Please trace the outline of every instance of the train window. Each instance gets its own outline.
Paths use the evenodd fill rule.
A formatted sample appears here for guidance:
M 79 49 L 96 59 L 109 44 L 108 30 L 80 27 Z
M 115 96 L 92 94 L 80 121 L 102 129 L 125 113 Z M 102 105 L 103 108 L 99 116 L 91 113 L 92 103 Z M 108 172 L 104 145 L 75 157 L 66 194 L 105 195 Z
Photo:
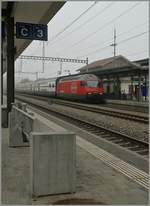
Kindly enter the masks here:
M 49 87 L 51 87 L 51 84 L 49 84 Z
M 93 88 L 98 87 L 98 81 L 87 81 L 87 85 L 88 87 L 92 87 Z
M 52 84 L 52 87 L 54 87 L 54 84 Z
M 82 81 L 80 82 L 80 86 L 84 87 L 85 85 L 86 87 L 86 82 Z

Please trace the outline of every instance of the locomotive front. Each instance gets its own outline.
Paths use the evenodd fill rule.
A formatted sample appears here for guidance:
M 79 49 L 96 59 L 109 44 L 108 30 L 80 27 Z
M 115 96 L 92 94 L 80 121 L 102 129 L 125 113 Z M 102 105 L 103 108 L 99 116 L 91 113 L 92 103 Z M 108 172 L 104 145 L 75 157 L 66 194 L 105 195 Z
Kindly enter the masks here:
M 103 102 L 104 100 L 103 94 L 104 94 L 103 84 L 101 80 L 98 80 L 100 79 L 96 76 L 92 74 L 90 74 L 86 76 L 85 85 L 87 100 L 87 101 L 96 102 Z

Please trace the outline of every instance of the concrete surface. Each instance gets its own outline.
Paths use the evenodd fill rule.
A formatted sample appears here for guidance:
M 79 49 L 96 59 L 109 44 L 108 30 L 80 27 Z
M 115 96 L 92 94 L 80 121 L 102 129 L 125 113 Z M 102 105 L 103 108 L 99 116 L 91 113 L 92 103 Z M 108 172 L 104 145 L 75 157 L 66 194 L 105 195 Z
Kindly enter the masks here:
M 75 134 L 67 132 L 63 132 L 37 133 L 33 132 L 31 135 L 30 153 L 31 155 L 31 188 L 33 196 L 38 196 L 52 194 L 71 193 L 75 192 L 75 176 L 76 170 L 75 166 L 76 154 L 75 149 L 76 147 Z
M 26 112 L 14 106 L 13 105 L 12 110 L 9 114 L 9 146 L 13 147 L 22 146 L 29 146 L 29 135 L 33 130 L 34 122 L 35 118 L 31 115 L 30 115 Z
M 29 191 L 30 191 L 30 187 L 29 182 L 30 174 L 29 165 L 30 167 L 29 151 L 29 147 L 16 147 L 18 148 L 9 147 L 9 129 L 3 129 L 2 132 L 2 139 L 1 141 L 2 143 L 1 171 L 1 200 L 2 204 L 31 204 L 32 202 Z
M 18 104 L 19 108 L 13 105 L 12 110 L 9 115 L 9 146 L 14 147 L 26 146 L 30 146 L 31 178 L 31 194 L 34 196 L 38 196 L 52 194 L 67 193 L 71 193 L 75 192 L 75 155 L 76 155 L 75 151 L 76 143 L 75 138 L 75 134 L 67 132 L 53 132 L 49 124 L 49 127 L 37 118 L 33 116 L 28 114 L 26 110 L 26 104 Z
M 110 205 L 115 204 L 129 204 L 148 205 L 148 191 L 141 186 L 107 165 L 78 146 L 76 146 L 76 193 L 72 194 L 51 195 L 40 197 L 32 198 L 30 191 L 30 164 L 29 147 L 11 148 L 8 145 L 8 129 L 3 129 L 2 132 L 2 204 L 30 204 L 37 205 L 50 204 L 54 204 L 60 200 L 66 200 L 66 202 L 73 198 L 78 199 L 86 200 L 86 204 L 92 204 L 92 199 L 99 204 L 106 204 Z M 45 118 L 41 117 L 42 122 L 45 119 L 45 124 L 50 125 L 54 129 L 58 131 L 66 129 Z M 71 204 L 74 204 L 73 199 Z M 40 116 L 39 114 L 34 116 Z
M 68 122 L 67 123 L 64 121 L 46 113 L 40 111 L 39 116 L 37 113 L 38 110 L 34 108 L 35 116 L 42 120 L 44 123 L 48 125 L 51 124 L 51 127 L 57 129 L 57 131 L 63 130 L 63 128 L 65 132 L 66 129 L 71 131 L 75 133 L 76 135 L 80 136 L 86 140 L 94 144 L 95 144 L 101 148 L 117 157 L 134 166 L 148 173 L 149 173 L 149 159 L 144 158 L 140 155 L 135 153 L 136 152 L 131 151 L 126 148 L 124 148 L 119 145 L 115 144 L 112 142 L 108 141 L 105 139 L 90 133 Z
M 15 106 L 12 107 L 12 111 L 9 114 L 9 146 L 14 147 L 29 146 L 30 144 L 30 139 L 29 141 L 30 133 L 34 131 L 36 132 L 47 131 L 52 131 L 51 128 L 50 128 L 41 121 L 38 119 L 34 117 L 34 115 L 29 112 L 29 114 L 26 110 L 26 104 L 21 104 L 23 105 L 19 105 L 19 108 Z

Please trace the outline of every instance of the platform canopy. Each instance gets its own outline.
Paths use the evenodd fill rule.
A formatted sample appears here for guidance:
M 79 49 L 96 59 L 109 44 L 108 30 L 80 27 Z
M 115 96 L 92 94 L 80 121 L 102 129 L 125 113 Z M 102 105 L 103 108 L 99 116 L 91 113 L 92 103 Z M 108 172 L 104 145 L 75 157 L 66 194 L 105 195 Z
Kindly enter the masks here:
M 2 20 L 5 21 L 5 17 L 8 16 L 14 17 L 14 23 L 18 22 L 22 22 L 40 24 L 48 24 L 48 23 L 55 15 L 65 3 L 65 1 L 52 1 L 42 2 L 44 1 L 38 2 L 19 1 L 13 2 L 8 2 L 4 1 L 6 2 L 2 2 Z M 32 41 L 33 40 L 16 39 L 16 37 L 14 37 L 15 43 L 15 59 L 19 56 Z
M 95 61 L 75 71 L 79 71 L 81 73 L 92 73 L 99 76 L 109 76 L 118 74 L 118 75 L 122 76 L 134 75 L 138 74 L 139 72 L 144 74 L 147 73 L 148 73 L 148 66 L 143 66 L 142 63 L 140 65 L 140 62 L 143 62 L 142 60 L 138 61 L 132 62 L 123 56 L 122 55 L 118 55 L 118 56 L 108 58 Z

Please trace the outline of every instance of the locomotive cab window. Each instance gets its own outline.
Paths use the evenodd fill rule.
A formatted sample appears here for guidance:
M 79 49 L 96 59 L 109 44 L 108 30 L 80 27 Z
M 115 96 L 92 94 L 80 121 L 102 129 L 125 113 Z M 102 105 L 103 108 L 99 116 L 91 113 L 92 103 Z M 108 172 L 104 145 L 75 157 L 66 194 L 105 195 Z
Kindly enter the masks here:
M 87 81 L 87 85 L 88 87 L 92 87 L 93 88 L 98 87 L 98 85 L 99 81 Z

